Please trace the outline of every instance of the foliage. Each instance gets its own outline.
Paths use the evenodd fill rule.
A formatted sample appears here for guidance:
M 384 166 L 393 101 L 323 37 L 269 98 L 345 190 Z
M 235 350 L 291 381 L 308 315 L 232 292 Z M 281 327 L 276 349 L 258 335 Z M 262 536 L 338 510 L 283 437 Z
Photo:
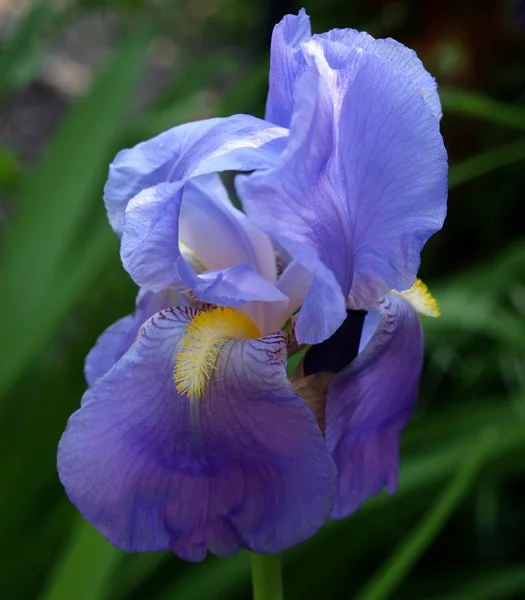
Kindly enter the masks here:
M 98 600 L 244 598 L 249 596 L 249 563 L 245 552 L 225 561 L 209 557 L 203 565 L 188 565 L 167 554 L 125 555 L 114 549 L 75 513 L 56 478 L 55 448 L 69 414 L 77 407 L 84 388 L 83 358 L 104 327 L 133 309 L 134 288 L 119 265 L 118 245 L 107 223 L 100 196 L 109 161 L 116 150 L 182 121 L 216 115 L 263 110 L 268 55 L 255 31 L 265 27 L 265 2 L 251 12 L 238 0 L 200 1 L 191 9 L 188 2 L 117 3 L 121 34 L 84 95 L 73 103 L 36 167 L 24 165 L 10 147 L 0 147 L 0 196 L 3 200 L 0 266 L 0 452 L 0 540 L 0 597 L 15 600 Z M 381 496 L 368 502 L 353 518 L 326 526 L 317 537 L 285 553 L 285 597 L 291 599 L 357 597 L 361 600 L 388 598 L 448 600 L 524 598 L 525 580 L 518 549 L 525 546 L 525 513 L 520 498 L 525 482 L 525 243 L 515 222 L 525 182 L 521 161 L 525 158 L 525 110 L 503 76 L 497 83 L 505 102 L 471 90 L 446 88 L 443 94 L 445 139 L 451 150 L 451 199 L 446 229 L 425 249 L 423 276 L 440 302 L 442 318 L 425 322 L 428 353 L 419 409 L 403 437 L 401 486 L 393 498 Z M 16 102 L 18 92 L 38 76 L 46 49 L 70 20 L 87 10 L 86 2 L 63 15 L 43 2 L 30 9 L 3 43 L 0 74 L 0 95 Z M 183 31 L 185 16 L 199 12 L 210 17 L 194 18 L 194 34 L 181 32 L 185 49 L 171 79 L 142 112 L 131 118 L 142 69 L 153 39 L 171 26 Z M 304 2 L 325 27 L 348 26 L 351 16 L 346 2 Z M 351 25 L 381 29 L 377 12 L 360 9 Z M 111 2 L 99 2 L 88 10 L 111 11 Z M 239 22 L 248 29 L 230 37 Z M 465 149 L 464 135 L 474 141 Z

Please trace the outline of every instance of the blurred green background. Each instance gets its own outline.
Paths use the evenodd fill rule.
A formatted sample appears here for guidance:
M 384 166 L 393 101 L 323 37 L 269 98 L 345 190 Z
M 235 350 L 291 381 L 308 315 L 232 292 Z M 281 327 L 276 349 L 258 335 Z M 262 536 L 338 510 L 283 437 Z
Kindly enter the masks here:
M 249 556 L 242 552 L 227 561 L 209 558 L 201 565 L 186 564 L 167 553 L 128 556 L 114 549 L 76 514 L 59 484 L 55 469 L 56 445 L 70 413 L 78 407 L 85 385 L 82 360 L 104 328 L 133 309 L 135 288 L 120 264 L 117 241 L 107 222 L 101 198 L 108 165 L 116 151 L 182 122 L 239 112 L 263 115 L 271 29 L 285 12 L 296 12 L 302 4 L 286 0 L 86 0 L 42 3 L 0 0 L 0 551 L 0 599 L 5 600 L 135 600 L 238 599 L 250 597 Z M 330 524 L 315 538 L 284 553 L 286 599 L 324 598 L 465 600 L 525 598 L 525 233 L 522 206 L 525 194 L 525 1 L 303 0 L 316 32 L 339 26 L 365 29 L 377 37 L 393 37 L 414 48 L 440 83 L 444 112 L 442 127 L 451 162 L 449 214 L 445 227 L 424 249 L 422 276 L 440 301 L 443 317 L 425 321 L 427 354 L 419 407 L 403 438 L 401 479 L 398 494 L 371 499 L 353 518 Z

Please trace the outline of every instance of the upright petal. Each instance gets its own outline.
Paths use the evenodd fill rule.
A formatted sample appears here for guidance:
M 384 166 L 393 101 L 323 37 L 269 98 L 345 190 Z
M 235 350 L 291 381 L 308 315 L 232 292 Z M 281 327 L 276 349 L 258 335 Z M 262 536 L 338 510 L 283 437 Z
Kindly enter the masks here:
M 364 333 L 368 341 L 355 360 L 332 380 L 327 399 L 327 411 L 326 442 L 338 469 L 337 495 L 332 517 L 337 519 L 345 517 L 354 512 L 362 502 L 386 488 L 392 494 L 397 488 L 399 461 L 398 456 L 400 435 L 416 404 L 423 357 L 422 333 L 418 315 L 409 302 L 399 295 L 390 293 L 383 301 L 379 310 L 379 320 L 374 312 L 366 319 Z M 366 323 L 369 319 L 372 326 L 377 324 L 377 329 L 372 334 Z
M 117 234 L 121 237 L 125 224 L 125 212 L 128 202 L 141 191 L 165 182 L 184 182 L 194 176 L 223 170 L 251 170 L 268 166 L 274 162 L 275 158 L 281 151 L 286 130 L 272 125 L 264 121 L 248 115 L 236 115 L 228 118 L 217 118 L 177 126 L 132 148 L 119 152 L 110 167 L 108 180 L 104 192 L 104 199 L 110 223 Z
M 410 79 L 418 88 L 421 95 L 437 119 L 441 120 L 442 112 L 436 81 L 425 68 L 415 51 L 390 38 L 384 39 L 376 39 L 367 33 L 349 29 L 335 29 L 326 33 L 313 35 L 313 39 L 322 41 L 326 47 L 341 45 L 350 50 L 359 48 L 389 62 L 397 72 Z M 335 52 L 342 57 L 346 54 L 339 49 Z
M 332 508 L 335 469 L 313 415 L 300 397 L 294 393 L 286 377 L 284 341 L 279 335 L 253 340 L 227 342 L 220 354 L 206 393 L 197 401 L 178 394 L 173 379 L 174 362 L 182 335 L 195 313 L 190 309 L 171 309 L 156 314 L 143 326 L 135 343 L 119 362 L 86 393 L 80 410 L 72 415 L 59 446 L 58 463 L 59 474 L 69 496 L 84 516 L 116 546 L 129 551 L 170 549 L 184 559 L 198 561 L 205 557 L 207 550 L 224 557 L 243 547 L 266 554 L 280 551 L 314 534 L 324 523 Z
M 179 225 L 179 237 L 199 258 L 210 270 L 225 269 L 236 263 L 244 263 L 252 266 L 268 280 L 273 283 L 276 281 L 276 264 L 274 250 L 268 237 L 250 223 L 244 213 L 234 207 L 218 174 L 211 174 L 193 178 L 184 188 Z
M 166 288 L 179 283 L 180 279 L 176 263 L 183 260 L 179 248 L 179 229 L 178 225 L 183 192 L 182 185 L 178 183 L 163 183 L 141 191 L 127 204 L 125 226 L 123 233 L 120 252 L 123 265 L 137 285 L 154 292 L 159 292 Z
M 290 127 L 294 104 L 294 90 L 296 78 L 302 69 L 307 65 L 300 48 L 301 43 L 309 40 L 311 36 L 310 20 L 303 8 L 298 15 L 287 15 L 275 26 L 272 34 L 270 64 L 269 85 L 269 91 L 266 106 L 266 119 L 271 122 L 284 127 Z
M 142 324 L 157 312 L 168 307 L 184 305 L 185 301 L 175 289 L 167 289 L 155 294 L 141 288 L 137 296 L 135 313 L 122 318 L 107 328 L 99 337 L 95 345 L 86 357 L 84 372 L 89 386 L 93 385 L 96 380 L 106 374 L 113 366 L 127 351 L 134 341 Z
M 320 34 L 311 35 L 309 17 L 302 8 L 298 15 L 286 15 L 280 23 L 275 26 L 272 36 L 270 66 L 269 91 L 266 109 L 266 119 L 281 126 L 289 127 L 294 107 L 294 89 L 296 81 L 306 66 L 306 62 L 300 48 L 301 44 L 312 39 L 328 42 L 327 46 L 335 47 L 340 45 L 349 50 L 360 48 L 390 62 L 396 70 L 410 78 L 419 88 L 421 94 L 438 120 L 442 118 L 442 111 L 436 81 L 426 70 L 415 51 L 392 39 L 375 39 L 367 33 L 349 29 L 336 29 Z M 339 54 L 345 54 L 339 49 Z
M 446 154 L 436 119 L 421 96 L 417 84 L 387 61 L 372 53 L 318 40 L 302 45 L 310 64 L 296 84 L 294 113 L 287 147 L 276 167 L 237 178 L 237 188 L 248 216 L 316 276 L 297 322 L 298 340 L 316 344 L 332 334 L 345 318 L 344 301 L 351 293 L 354 308 L 370 308 L 390 289 L 408 289 L 414 281 L 419 264 L 419 253 L 426 240 L 441 227 L 446 212 L 447 170 Z
M 213 228 L 209 220 L 214 220 L 215 229 L 213 240 L 222 239 L 224 243 L 231 243 L 233 249 L 228 256 L 225 249 L 216 251 L 224 259 L 235 260 L 235 250 L 239 252 L 238 260 L 228 268 L 196 273 L 192 265 L 187 263 L 181 254 L 179 244 L 181 234 L 179 223 L 183 190 L 180 183 L 164 183 L 143 191 L 131 200 L 126 209 L 126 221 L 121 246 L 121 257 L 124 266 L 137 284 L 154 292 L 159 292 L 168 287 L 177 286 L 184 282 L 201 301 L 230 306 L 256 300 L 286 302 L 285 296 L 256 269 L 262 254 L 261 247 L 252 246 L 251 239 L 240 223 L 232 220 L 232 216 L 206 195 L 201 202 L 209 204 L 208 220 L 203 224 L 207 229 Z M 198 211 L 190 206 L 189 211 L 194 217 L 194 227 L 199 228 Z M 204 193 L 201 187 L 194 187 L 191 200 L 196 204 L 196 195 Z M 248 257 L 246 248 L 250 244 L 250 256 L 256 266 L 241 262 Z M 268 259 L 275 263 L 271 248 L 267 248 Z M 190 188 L 195 184 L 188 182 Z M 266 267 L 268 273 L 271 265 Z

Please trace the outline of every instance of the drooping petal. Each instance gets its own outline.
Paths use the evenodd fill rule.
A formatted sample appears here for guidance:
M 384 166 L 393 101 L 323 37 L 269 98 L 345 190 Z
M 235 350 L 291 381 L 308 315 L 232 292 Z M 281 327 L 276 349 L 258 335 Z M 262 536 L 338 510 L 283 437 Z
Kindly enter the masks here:
M 109 326 L 98 338 L 95 344 L 88 354 L 85 360 L 84 372 L 87 383 L 91 386 L 100 377 L 106 374 L 123 355 L 129 348 L 133 342 L 140 326 L 136 319 L 135 315 L 127 315 Z
M 402 429 L 406 424 L 416 404 L 423 357 L 422 331 L 418 316 L 411 304 L 400 295 L 390 294 L 383 301 L 377 314 L 371 313 L 365 320 L 364 333 L 368 341 L 355 360 L 333 379 L 328 392 L 326 438 L 327 444 L 338 469 L 337 495 L 332 517 L 338 519 L 345 517 L 354 512 L 362 502 L 386 488 L 392 495 L 397 487 L 399 460 L 399 441 Z M 366 323 L 369 319 L 372 326 L 377 325 L 377 329 L 372 334 Z
M 414 281 L 419 264 L 419 253 L 426 240 L 441 227 L 446 212 L 447 170 L 446 155 L 437 120 L 419 93 L 419 88 L 410 78 L 396 70 L 392 63 L 372 53 L 317 40 L 301 46 L 311 64 L 296 83 L 294 113 L 287 145 L 277 167 L 237 178 L 237 188 L 248 216 L 315 275 L 314 280 L 297 322 L 297 334 L 300 341 L 316 343 L 332 334 L 345 317 L 343 300 L 351 293 L 354 308 L 369 308 L 390 289 L 408 289 Z M 343 52 L 345 60 L 340 60 L 339 51 Z
M 253 243 L 239 221 L 233 222 L 224 210 L 220 210 L 218 202 L 213 206 L 209 196 L 204 196 L 202 204 L 209 203 L 209 218 L 215 219 L 215 241 L 219 236 L 226 244 L 226 238 L 233 235 L 232 248 L 240 253 L 237 263 L 223 270 L 216 270 L 197 274 L 192 266 L 186 262 L 180 252 L 179 241 L 180 230 L 179 223 L 183 191 L 179 183 L 164 183 L 141 192 L 130 201 L 126 209 L 126 222 L 121 245 L 121 257 L 124 266 L 137 284 L 154 292 L 159 292 L 168 287 L 180 285 L 181 281 L 191 288 L 197 297 L 204 302 L 233 306 L 249 301 L 286 301 L 285 296 L 252 265 L 241 262 L 247 255 L 246 247 Z M 251 255 L 254 263 L 261 259 L 261 249 L 251 245 Z M 194 187 L 191 200 L 196 204 L 196 196 L 203 193 L 201 187 Z M 193 223 L 195 228 L 199 228 L 199 222 L 196 218 Z M 193 182 L 186 184 L 192 189 Z M 195 210 L 193 216 L 199 216 Z M 227 256 L 233 261 L 234 256 Z
M 304 9 L 301 9 L 298 15 L 287 15 L 275 26 L 272 34 L 270 64 L 269 85 L 269 91 L 266 106 L 266 119 L 271 122 L 284 127 L 290 127 L 294 104 L 294 90 L 296 78 L 301 70 L 307 65 L 300 48 L 301 43 L 309 40 L 311 36 L 310 20 Z
M 124 231 L 126 206 L 131 199 L 143 190 L 165 182 L 183 182 L 197 175 L 227 170 L 251 170 L 268 166 L 274 162 L 275 158 L 281 151 L 286 130 L 272 125 L 264 121 L 248 115 L 236 115 L 226 118 L 217 118 L 177 126 L 132 148 L 119 152 L 110 167 L 109 176 L 104 192 L 104 199 L 110 224 L 120 237 Z
M 207 550 L 225 557 L 243 546 L 257 552 L 278 552 L 316 533 L 328 516 L 332 507 L 335 469 L 312 413 L 290 386 L 284 367 L 285 347 L 280 334 L 253 340 L 227 342 L 221 351 L 208 387 L 201 399 L 193 400 L 178 394 L 173 379 L 174 362 L 183 332 L 195 314 L 191 309 L 169 309 L 152 317 L 142 328 L 136 341 L 120 361 L 85 394 L 81 409 L 71 417 L 59 446 L 58 463 L 59 474 L 69 496 L 84 516 L 116 546 L 129 551 L 170 549 L 184 559 L 202 561 Z
M 107 328 L 99 337 L 96 343 L 89 353 L 86 358 L 84 372 L 89 386 L 93 385 L 96 380 L 106 374 L 125 353 L 133 343 L 142 324 L 158 311 L 172 306 L 185 305 L 184 299 L 173 289 L 167 289 L 157 294 L 141 289 L 137 296 L 135 313 L 119 320 Z

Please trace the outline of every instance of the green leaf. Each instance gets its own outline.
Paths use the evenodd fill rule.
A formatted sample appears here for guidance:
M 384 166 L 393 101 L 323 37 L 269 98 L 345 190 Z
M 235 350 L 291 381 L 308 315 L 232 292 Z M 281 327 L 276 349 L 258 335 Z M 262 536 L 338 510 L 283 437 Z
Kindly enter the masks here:
M 175 598 L 179 600 L 192 600 L 209 597 L 210 590 L 213 590 L 213 600 L 227 599 L 234 596 L 235 591 L 248 587 L 250 580 L 250 557 L 247 551 L 242 551 L 226 560 L 214 558 L 209 559 L 203 564 L 194 566 L 188 569 L 186 575 L 157 596 L 152 596 L 151 600 L 171 600 Z
M 12 150 L 4 146 L 0 146 L 0 188 L 9 188 L 18 183 L 22 174 L 23 169 L 17 157 Z
M 525 332 L 521 325 L 521 318 L 498 306 L 496 299 L 491 298 L 484 294 L 476 294 L 457 285 L 445 290 L 436 289 L 436 297 L 439 298 L 440 308 L 442 316 L 437 320 L 425 319 L 424 325 L 427 341 L 431 344 L 443 339 L 445 332 L 450 332 L 454 335 L 463 335 L 467 332 L 476 333 L 491 338 L 504 344 L 509 344 L 516 348 L 525 349 Z
M 440 98 L 445 115 L 452 114 L 457 114 L 482 119 L 488 121 L 497 123 L 525 131 L 525 109 L 508 103 L 497 101 L 483 95 L 460 90 L 444 89 L 440 89 Z
M 111 546 L 108 541 L 97 532 L 85 521 L 78 517 L 77 524 L 67 548 L 58 563 L 52 575 L 46 590 L 41 596 L 41 600 L 63 600 L 67 599 L 84 600 L 99 600 L 104 597 L 107 585 L 116 565 L 123 555 L 120 551 Z
M 150 40 L 149 30 L 140 25 L 121 41 L 112 58 L 104 65 L 86 96 L 75 105 L 64 121 L 47 154 L 35 172 L 27 176 L 21 192 L 19 212 L 7 228 L 0 257 L 0 287 L 2 291 L 1 305 L 0 338 L 6 341 L 0 360 L 0 398 L 13 383 L 26 365 L 42 348 L 94 278 L 110 245 L 111 232 L 108 225 L 91 228 L 93 212 L 102 213 L 102 182 L 126 121 L 128 110 Z M 86 246 L 89 239 L 94 247 Z
M 495 441 L 496 435 L 495 430 L 489 429 L 484 432 L 461 466 L 452 481 L 419 524 L 408 535 L 398 548 L 384 564 L 370 581 L 357 595 L 357 600 L 382 600 L 390 597 L 413 567 L 416 562 L 432 542 L 440 530 L 468 492 L 479 470 L 485 461 Z
M 3 44 L 0 55 L 0 96 L 24 86 L 33 78 L 45 56 L 43 49 L 44 42 L 59 14 L 56 3 L 42 1 L 32 4 L 16 24 L 11 34 Z
M 519 140 L 519 141 L 504 145 L 473 156 L 461 162 L 450 167 L 449 174 L 449 188 L 451 189 L 493 171 L 520 161 L 525 159 L 525 140 Z
M 302 348 L 295 354 L 288 359 L 287 364 L 287 374 L 290 378 L 295 372 L 299 364 L 303 358 L 306 352 L 307 348 Z
M 505 598 L 521 598 L 525 589 L 525 569 L 523 564 L 521 564 L 487 572 L 479 573 L 478 575 L 465 578 L 461 581 L 453 585 L 453 592 L 438 596 L 432 596 L 430 600 L 493 600 Z

